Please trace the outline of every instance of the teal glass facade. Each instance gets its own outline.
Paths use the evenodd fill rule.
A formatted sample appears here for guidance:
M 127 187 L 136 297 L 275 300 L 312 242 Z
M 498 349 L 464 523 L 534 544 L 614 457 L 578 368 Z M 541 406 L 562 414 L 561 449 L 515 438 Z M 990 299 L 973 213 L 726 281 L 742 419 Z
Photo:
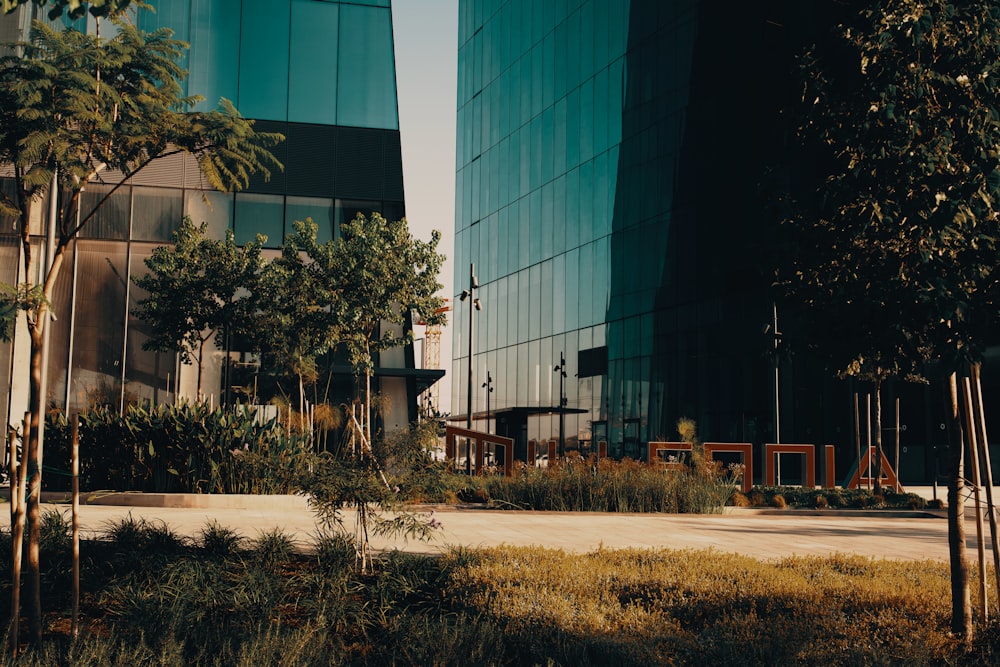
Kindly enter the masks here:
M 558 437 L 558 375 L 553 370 L 564 353 L 567 363 L 566 406 L 580 413 L 565 415 L 566 442 L 586 453 L 597 441 L 607 440 L 610 455 L 640 457 L 646 441 L 675 439 L 678 418 L 694 418 L 705 440 L 761 442 L 774 434 L 773 367 L 765 354 L 772 341 L 760 332 L 771 319 L 771 302 L 757 253 L 766 239 L 757 179 L 773 150 L 776 111 L 790 76 L 775 63 L 790 50 L 786 19 L 804 23 L 794 4 L 782 4 L 782 23 L 754 3 L 717 3 L 688 0 L 460 0 L 454 295 L 469 287 L 468 266 L 475 264 L 483 310 L 475 314 L 473 349 L 473 414 L 481 420 L 487 404 L 479 384 L 489 371 L 496 387 L 491 406 L 502 432 L 504 411 L 531 415 L 506 435 L 540 440 Z M 465 413 L 469 363 L 469 309 L 456 300 L 451 399 L 456 413 Z M 803 420 L 798 433 L 819 435 Z M 792 429 L 791 413 L 781 421 Z
M 179 157 L 155 163 L 119 190 L 74 245 L 70 269 L 63 271 L 54 341 L 65 357 L 51 365 L 49 402 L 72 409 L 85 407 L 99 389 L 160 401 L 172 399 L 180 368 L 174 355 L 142 351 L 146 325 L 131 314 L 140 296 L 130 281 L 156 246 L 167 243 L 184 215 L 208 224 L 210 235 L 221 239 L 231 229 L 241 244 L 265 233 L 267 254 L 275 255 L 295 221 L 310 217 L 319 225 L 319 240 L 333 239 L 340 224 L 360 212 L 398 219 L 405 215 L 390 0 L 289 0 L 274 2 L 259 0 L 164 0 L 152 3 L 157 12 L 139 12 L 135 19 L 146 32 L 165 27 L 191 45 L 183 64 L 189 71 L 185 92 L 205 97 L 196 109 L 215 108 L 221 98 L 227 98 L 262 130 L 283 133 L 287 139 L 273 151 L 285 167 L 267 180 L 256 177 L 246 191 L 229 195 L 207 190 L 194 164 Z M 432 380 L 415 371 L 412 347 L 386 354 L 375 382 L 392 395 L 396 410 L 388 427 L 401 426 L 416 418 L 416 393 Z M 26 35 L 29 12 L 39 15 L 43 10 L 28 4 L 9 16 L 0 17 L 0 35 L 12 41 Z M 0 280 L 13 284 L 17 265 L 17 239 L 0 234 Z M 103 184 L 88 185 L 82 207 L 99 200 L 116 181 L 117 174 L 105 173 Z M 335 391 L 353 392 L 353 374 L 345 367 Z M 227 381 L 216 387 L 206 374 L 207 393 L 225 400 Z M 10 369 L 11 346 L 0 345 L 0 362 Z M 0 398 L 7 411 L 12 392 L 0 382 Z M 78 22 L 77 29 L 94 29 L 92 17 Z

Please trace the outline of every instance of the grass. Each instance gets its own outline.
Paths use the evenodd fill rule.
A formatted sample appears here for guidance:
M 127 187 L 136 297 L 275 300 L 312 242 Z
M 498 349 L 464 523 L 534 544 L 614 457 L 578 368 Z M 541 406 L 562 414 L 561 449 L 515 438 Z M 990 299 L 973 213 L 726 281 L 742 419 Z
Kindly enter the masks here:
M 572 454 L 547 468 L 521 466 L 512 477 L 489 476 L 475 480 L 487 500 L 502 508 L 560 511 L 706 513 L 719 513 L 737 488 L 737 479 L 730 471 L 708 463 L 699 467 L 680 466 L 673 468 L 653 466 L 627 459 L 622 461 L 603 459 L 598 462 Z
M 128 519 L 109 526 L 105 539 L 83 542 L 83 633 L 75 642 L 68 639 L 68 586 L 52 584 L 65 581 L 65 526 L 57 516 L 46 519 L 45 576 L 46 642 L 15 662 L 19 665 L 481 665 L 992 665 L 1000 661 L 1000 624 L 983 626 L 968 648 L 948 635 L 949 581 L 946 563 L 878 560 L 850 556 L 796 557 L 764 562 L 742 556 L 691 550 L 600 550 L 580 556 L 542 548 L 455 549 L 439 557 L 387 553 L 372 574 L 361 576 L 354 570 L 353 543 L 340 534 L 317 534 L 310 545 L 297 545 L 277 531 L 247 541 L 212 523 L 194 540 L 181 539 L 166 526 Z M 9 593 L 9 572 L 1 571 L 0 588 Z

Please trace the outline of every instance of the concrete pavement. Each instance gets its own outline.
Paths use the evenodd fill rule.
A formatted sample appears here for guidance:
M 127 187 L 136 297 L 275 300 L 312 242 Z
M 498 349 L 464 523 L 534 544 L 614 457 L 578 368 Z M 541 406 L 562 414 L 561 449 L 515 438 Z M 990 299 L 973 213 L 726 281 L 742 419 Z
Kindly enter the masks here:
M 538 512 L 433 507 L 434 517 L 442 524 L 430 543 L 374 538 L 375 549 L 397 549 L 421 553 L 436 553 L 454 546 L 539 545 L 581 554 L 602 548 L 633 548 L 712 549 L 762 558 L 839 553 L 911 560 L 948 560 L 947 526 L 942 513 L 824 511 L 820 512 L 733 510 L 721 515 L 691 515 Z M 157 496 L 153 494 L 116 494 L 131 499 L 94 498 L 79 508 L 83 535 L 98 535 L 111 523 L 128 516 L 162 522 L 181 535 L 195 537 L 213 520 L 250 538 L 277 528 L 306 548 L 320 527 L 305 498 L 290 496 L 186 496 Z M 68 503 L 45 503 L 42 507 L 70 514 Z M 974 549 L 975 527 L 971 521 L 966 525 L 970 549 Z M 9 512 L 0 510 L 0 528 L 9 528 Z M 351 528 L 354 514 L 344 514 L 346 525 Z M 122 504 L 92 504 L 96 501 Z

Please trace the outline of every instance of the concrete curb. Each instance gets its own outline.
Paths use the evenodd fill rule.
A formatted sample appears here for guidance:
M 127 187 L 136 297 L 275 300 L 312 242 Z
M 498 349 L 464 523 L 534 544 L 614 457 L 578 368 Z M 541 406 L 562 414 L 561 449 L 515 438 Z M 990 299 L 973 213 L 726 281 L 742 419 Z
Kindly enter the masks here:
M 80 492 L 80 505 L 130 506 L 156 508 L 207 509 L 287 510 L 309 510 L 309 502 L 307 496 L 286 495 L 218 494 L 160 493 L 102 491 Z M 70 492 L 42 492 L 42 503 L 67 504 L 73 500 Z M 0 498 L 5 502 L 9 502 L 11 491 L 7 488 L 0 491 Z

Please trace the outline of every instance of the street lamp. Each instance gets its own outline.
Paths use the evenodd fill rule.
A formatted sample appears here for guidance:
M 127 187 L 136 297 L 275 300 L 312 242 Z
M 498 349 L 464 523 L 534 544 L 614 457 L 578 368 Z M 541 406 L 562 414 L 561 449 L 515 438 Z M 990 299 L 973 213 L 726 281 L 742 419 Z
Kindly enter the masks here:
M 554 372 L 559 373 L 559 456 L 562 457 L 565 455 L 564 411 L 567 402 L 564 393 L 564 380 L 567 376 L 566 369 L 566 364 L 563 352 L 560 352 L 560 364 L 554 367 Z
M 475 291 L 479 286 L 475 273 L 474 264 L 470 264 L 470 279 L 469 288 L 464 290 L 460 296 L 460 301 L 470 300 L 469 343 L 468 382 L 467 395 L 467 430 L 472 430 L 472 398 L 473 376 L 473 344 L 474 322 L 474 312 L 482 309 L 481 302 L 475 295 Z M 466 475 L 471 475 L 471 439 L 467 439 L 466 448 Z
M 487 424 L 487 432 L 491 432 L 490 429 L 490 395 L 494 390 L 492 386 L 492 379 L 489 370 L 487 372 L 487 380 L 481 385 L 486 391 L 486 402 Z

